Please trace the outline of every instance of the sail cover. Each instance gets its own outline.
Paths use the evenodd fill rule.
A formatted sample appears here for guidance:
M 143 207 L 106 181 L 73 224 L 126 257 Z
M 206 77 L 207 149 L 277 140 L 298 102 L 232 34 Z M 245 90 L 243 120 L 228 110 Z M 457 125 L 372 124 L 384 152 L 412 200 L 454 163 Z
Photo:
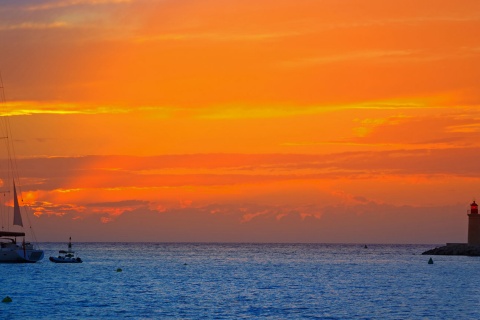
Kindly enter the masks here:
M 24 227 L 23 226 L 22 217 L 21 218 L 20 207 L 18 201 L 15 185 L 14 183 L 14 215 L 13 224 L 16 225 Z

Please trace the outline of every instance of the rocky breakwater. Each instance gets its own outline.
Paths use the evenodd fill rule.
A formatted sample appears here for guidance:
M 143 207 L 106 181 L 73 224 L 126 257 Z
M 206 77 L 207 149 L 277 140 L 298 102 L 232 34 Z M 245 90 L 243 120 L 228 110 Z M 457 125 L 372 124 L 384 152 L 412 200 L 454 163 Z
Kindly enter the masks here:
M 475 245 L 463 244 L 448 244 L 445 246 L 439 247 L 426 251 L 421 254 L 426 255 L 451 255 L 472 256 L 480 256 L 480 246 Z

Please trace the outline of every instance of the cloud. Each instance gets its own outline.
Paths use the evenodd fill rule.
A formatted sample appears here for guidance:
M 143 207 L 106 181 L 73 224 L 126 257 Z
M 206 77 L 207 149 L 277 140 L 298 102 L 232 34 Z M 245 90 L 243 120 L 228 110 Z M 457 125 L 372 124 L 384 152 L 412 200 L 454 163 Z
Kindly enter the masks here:
M 253 33 L 249 34 L 245 33 L 244 34 L 238 33 L 183 33 L 185 34 L 177 33 L 166 34 L 146 35 L 139 36 L 134 40 L 141 43 L 155 41 L 203 41 L 203 40 L 210 41 L 222 41 L 234 42 L 243 41 L 247 42 L 254 41 L 269 41 L 299 35 L 295 32 L 280 32 L 276 33 Z
M 463 206 L 438 207 L 434 206 L 421 208 L 370 203 L 353 206 L 334 206 L 322 208 L 323 213 L 321 217 L 302 216 L 301 212 L 293 208 L 268 207 L 260 208 L 259 214 L 249 221 L 243 221 L 244 212 L 223 206 L 217 208 L 225 213 L 212 215 L 213 206 L 172 210 L 162 213 L 144 209 L 128 211 L 110 221 L 108 216 L 92 216 L 79 220 L 72 219 L 68 216 L 42 216 L 34 220 L 38 236 L 43 241 L 60 241 L 71 235 L 78 241 L 112 241 L 112 235 L 115 235 L 115 241 L 190 242 L 296 242 L 324 243 L 328 242 L 345 243 L 427 243 L 462 242 L 465 237 L 464 224 L 466 219 L 460 219 L 458 213 L 463 211 Z M 60 225 L 64 226 L 55 232 L 50 232 Z M 279 219 L 277 212 L 282 212 L 283 216 Z M 68 230 L 69 234 L 65 234 L 64 230 Z
M 478 123 L 470 123 L 468 124 L 454 125 L 447 128 L 448 131 L 454 133 L 476 133 L 480 132 L 480 124 Z
M 60 0 L 58 1 L 48 1 L 41 4 L 36 3 L 32 5 L 25 7 L 25 10 L 32 11 L 38 11 L 55 9 L 62 8 L 78 6 L 83 5 L 95 5 L 116 4 L 129 3 L 133 0 Z
M 479 146 L 475 134 L 478 130 L 478 122 L 480 115 L 478 107 L 442 107 L 438 108 L 425 106 L 402 106 L 389 108 L 388 103 L 386 108 L 379 108 L 376 117 L 369 117 L 368 114 L 375 115 L 374 109 L 365 108 L 364 114 L 358 113 L 359 117 L 355 117 L 352 122 L 353 126 L 349 128 L 352 132 L 351 136 L 335 140 L 326 140 L 294 141 L 284 142 L 282 145 L 296 147 L 321 146 L 338 146 L 359 147 L 394 150 L 399 149 L 407 150 L 424 149 L 441 149 L 474 148 Z M 382 114 L 389 114 L 385 117 L 378 116 Z M 356 111 L 356 107 L 349 110 Z
M 74 230 L 73 236 L 80 241 L 88 241 L 93 237 L 98 241 L 135 241 L 227 241 L 250 242 L 350 242 L 429 243 L 451 241 L 462 241 L 464 221 L 457 217 L 470 200 L 470 192 L 478 182 L 477 149 L 457 149 L 450 150 L 403 150 L 376 152 L 355 152 L 324 155 L 273 155 L 209 154 L 144 157 L 116 156 L 97 156 L 66 158 L 19 159 L 19 168 L 29 168 L 28 173 L 41 172 L 45 183 L 40 189 L 53 186 L 51 179 L 65 187 L 66 181 L 81 188 L 64 192 L 59 189 L 40 191 L 37 197 L 50 202 L 36 202 L 33 206 L 38 217 L 33 221 L 42 241 L 58 241 L 65 235 L 60 232 L 49 235 L 48 230 L 60 225 L 62 230 Z M 188 183 L 179 183 L 177 174 L 157 176 L 154 170 L 182 170 L 187 168 L 193 172 L 187 175 L 180 180 Z M 128 179 L 120 179 L 135 187 L 117 186 L 116 175 L 122 175 L 129 172 Z M 207 179 L 194 170 L 211 170 L 218 173 Z M 219 174 L 230 170 L 245 171 L 244 175 L 235 176 Z M 263 171 L 283 172 L 283 174 L 259 175 Z M 466 198 L 464 206 L 456 204 L 457 200 Z M 315 173 L 298 174 L 308 169 Z M 64 182 L 55 181 L 62 176 Z M 28 190 L 28 184 L 21 189 Z M 91 238 L 85 238 L 87 232 Z
M 36 201 L 28 205 L 30 209 L 33 212 L 34 216 L 39 217 L 43 215 L 65 216 L 66 215 L 71 214 L 75 215 L 73 219 L 80 217 L 86 210 L 84 206 L 73 204 L 66 204 L 52 203 L 44 201 Z
M 309 67 L 317 65 L 328 64 L 350 61 L 375 61 L 375 63 L 382 62 L 393 62 L 406 59 L 411 59 L 419 54 L 417 52 L 405 50 L 404 51 L 398 50 L 392 51 L 363 51 L 344 53 L 340 53 L 307 58 L 303 58 L 296 60 L 279 62 L 279 66 L 284 67 L 296 68 L 301 67 Z
M 478 148 L 399 150 L 375 152 L 353 152 L 324 155 L 245 155 L 237 154 L 158 156 L 154 157 L 106 156 L 64 158 L 18 159 L 18 166 L 23 173 L 21 183 L 23 197 L 37 216 L 50 215 L 83 219 L 92 216 L 102 218 L 104 223 L 112 223 L 127 212 L 142 210 L 150 210 L 161 213 L 191 211 L 200 211 L 215 215 L 236 215 L 239 222 L 251 223 L 265 219 L 285 220 L 293 214 L 301 220 L 324 217 L 328 207 L 341 205 L 351 207 L 356 212 L 361 212 L 356 207 L 373 203 L 417 206 L 450 205 L 460 199 L 475 197 L 476 184 L 480 173 L 477 163 Z M 177 174 L 187 168 L 189 173 Z
M 411 144 L 429 144 L 433 147 L 437 144 L 448 144 L 453 148 L 461 146 L 477 146 L 477 140 L 474 136 L 477 131 L 478 124 L 477 123 L 480 118 L 479 110 L 476 107 L 474 110 L 470 109 L 467 116 L 462 109 L 454 110 L 444 114 L 423 116 L 397 116 L 384 119 L 364 119 L 360 121 L 365 129 L 362 135 L 355 140 L 359 142 L 363 141 L 367 142 L 386 143 L 384 142 Z
M 66 194 L 97 189 L 139 192 L 143 189 L 152 191 L 163 187 L 250 185 L 297 180 L 301 181 L 331 179 L 353 178 L 357 176 L 389 173 L 393 175 L 415 175 L 419 174 L 463 176 L 480 175 L 476 160 L 478 148 L 463 148 L 457 147 L 448 149 L 427 149 L 356 152 L 349 152 L 326 155 L 244 155 L 240 154 L 159 156 L 151 157 L 119 156 L 99 156 L 40 158 L 18 159 L 18 166 L 23 170 L 25 188 L 36 190 L 50 190 Z M 456 165 L 461 158 L 462 166 Z M 125 204 L 133 204 L 126 200 Z
M 68 103 L 60 101 L 45 101 L 41 102 L 37 101 L 8 101 L 3 103 L 2 104 L 2 108 L 0 115 L 5 116 L 18 116 L 23 115 L 46 114 L 68 115 L 75 114 L 111 114 L 128 113 L 133 111 L 152 110 L 151 106 L 145 108 L 141 107 L 133 109 L 131 108 L 119 105 L 97 105 L 72 103 Z M 162 108 L 155 108 L 156 111 L 161 112 Z
M 60 22 L 41 23 L 25 22 L 20 24 L 12 25 L 0 25 L 0 31 L 15 30 L 44 30 L 49 29 L 64 28 L 68 26 L 67 22 L 63 22 L 59 21 Z
M 86 205 L 89 207 L 114 207 L 123 208 L 127 207 L 127 208 L 143 206 L 148 205 L 148 201 L 134 200 L 122 200 L 120 201 L 110 202 L 90 203 Z

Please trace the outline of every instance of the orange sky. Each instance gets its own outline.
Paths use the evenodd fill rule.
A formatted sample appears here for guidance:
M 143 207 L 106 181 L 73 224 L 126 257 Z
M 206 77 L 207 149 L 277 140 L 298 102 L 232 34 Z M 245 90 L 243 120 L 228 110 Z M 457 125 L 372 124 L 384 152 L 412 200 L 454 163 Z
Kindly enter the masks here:
M 480 117 L 480 2 L 476 0 L 389 0 L 264 0 L 92 0 L 4 1 L 0 6 L 0 71 L 4 82 L 6 101 L 1 111 L 11 119 L 22 180 L 23 199 L 37 212 L 32 220 L 39 241 L 63 241 L 70 235 L 78 241 L 185 241 L 415 243 L 465 242 L 468 204 L 479 195 Z

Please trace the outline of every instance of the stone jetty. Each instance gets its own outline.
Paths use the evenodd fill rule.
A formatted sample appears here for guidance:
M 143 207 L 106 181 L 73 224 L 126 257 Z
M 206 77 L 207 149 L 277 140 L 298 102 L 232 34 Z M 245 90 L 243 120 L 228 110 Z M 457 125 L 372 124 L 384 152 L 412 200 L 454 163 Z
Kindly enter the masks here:
M 439 247 L 426 251 L 421 254 L 426 255 L 447 255 L 468 256 L 480 256 L 480 245 L 473 245 L 465 243 L 447 243 L 446 246 Z

